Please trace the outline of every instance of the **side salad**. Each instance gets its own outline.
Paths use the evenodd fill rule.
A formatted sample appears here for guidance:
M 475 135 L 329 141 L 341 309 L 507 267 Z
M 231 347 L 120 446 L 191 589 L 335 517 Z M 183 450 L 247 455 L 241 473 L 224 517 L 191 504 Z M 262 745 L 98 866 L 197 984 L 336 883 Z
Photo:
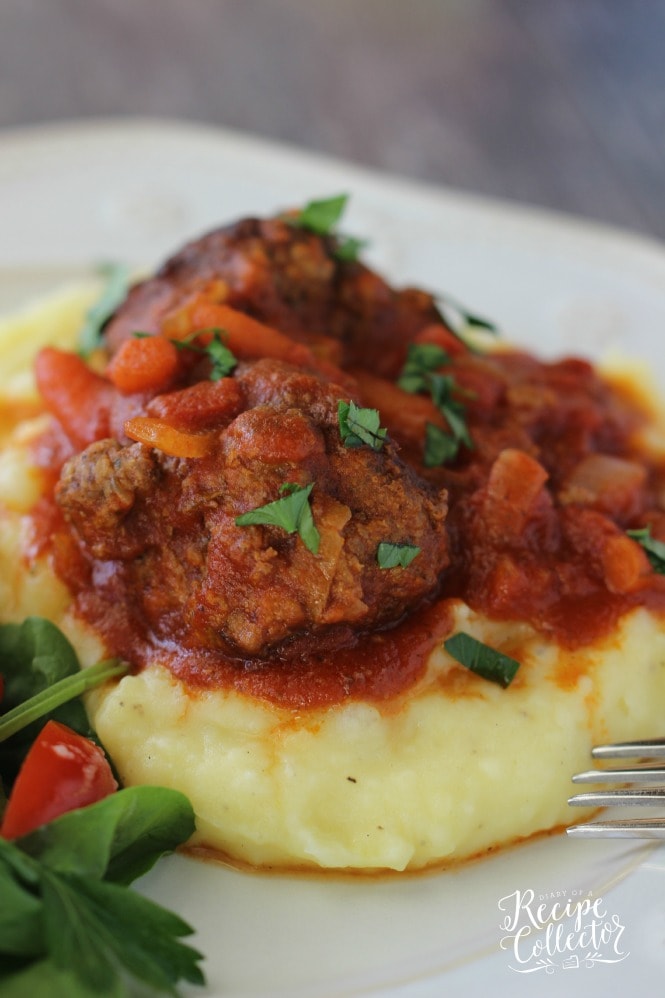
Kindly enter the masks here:
M 47 994 L 53 998 L 122 998 L 136 994 L 178 994 L 178 983 L 204 984 L 200 953 L 181 940 L 195 931 L 183 920 L 133 891 L 128 885 L 151 868 L 159 857 L 186 841 L 194 831 L 194 815 L 189 801 L 179 792 L 161 787 L 118 788 L 117 776 L 90 726 L 80 694 L 128 670 L 127 663 L 111 659 L 81 671 L 74 649 L 61 631 L 47 620 L 33 616 L 22 623 L 0 625 L 0 919 L 0 994 L 9 998 Z

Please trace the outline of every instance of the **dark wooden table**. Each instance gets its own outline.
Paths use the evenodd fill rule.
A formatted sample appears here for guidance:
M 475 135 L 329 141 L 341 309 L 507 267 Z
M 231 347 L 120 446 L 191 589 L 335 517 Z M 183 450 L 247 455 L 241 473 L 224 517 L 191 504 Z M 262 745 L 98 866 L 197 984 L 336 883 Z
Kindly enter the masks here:
M 665 230 L 665 3 L 660 0 L 0 0 L 0 128 L 91 116 L 147 115 L 196 120 L 256 133 L 410 177 L 586 216 L 664 238 Z

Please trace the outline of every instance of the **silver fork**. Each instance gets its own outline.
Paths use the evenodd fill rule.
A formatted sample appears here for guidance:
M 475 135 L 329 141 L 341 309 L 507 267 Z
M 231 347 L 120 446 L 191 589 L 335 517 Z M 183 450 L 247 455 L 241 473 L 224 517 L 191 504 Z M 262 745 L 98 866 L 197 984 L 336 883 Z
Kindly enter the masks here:
M 598 807 L 617 806 L 665 806 L 665 738 L 654 739 L 597 746 L 592 749 L 592 757 L 599 760 L 618 759 L 638 761 L 629 768 L 607 769 L 594 769 L 574 775 L 573 782 L 578 784 L 607 782 L 627 785 L 620 788 L 579 793 L 569 798 L 569 805 Z M 658 817 L 631 817 L 623 819 L 596 820 L 567 828 L 567 833 L 574 837 L 625 837 L 651 839 L 665 838 L 665 813 Z

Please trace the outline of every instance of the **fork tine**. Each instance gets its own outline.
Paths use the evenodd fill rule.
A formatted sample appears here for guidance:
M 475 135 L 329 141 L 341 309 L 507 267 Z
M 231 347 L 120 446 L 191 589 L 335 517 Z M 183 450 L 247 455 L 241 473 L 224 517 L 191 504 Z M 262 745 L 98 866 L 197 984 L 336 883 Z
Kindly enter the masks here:
M 582 838 L 605 837 L 653 839 L 665 839 L 665 819 L 653 819 L 633 818 L 594 822 L 570 826 L 566 829 L 568 836 Z
M 571 778 L 574 783 L 621 782 L 637 782 L 641 783 L 652 782 L 656 783 L 665 782 L 665 767 L 644 767 L 640 768 L 603 769 L 591 770 L 576 774 Z
M 599 759 L 608 758 L 628 758 L 635 757 L 658 758 L 665 757 L 665 738 L 658 738 L 649 740 L 633 741 L 595 746 L 592 750 L 592 756 Z
M 665 806 L 665 788 L 650 789 L 630 788 L 619 790 L 596 791 L 577 794 L 568 799 L 568 804 L 574 806 L 603 806 L 658 805 Z

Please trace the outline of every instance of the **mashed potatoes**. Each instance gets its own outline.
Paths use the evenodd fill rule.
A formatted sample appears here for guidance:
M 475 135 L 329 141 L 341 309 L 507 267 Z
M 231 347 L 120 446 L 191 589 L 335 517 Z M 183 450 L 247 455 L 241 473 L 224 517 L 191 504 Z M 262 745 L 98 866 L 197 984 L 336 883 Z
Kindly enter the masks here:
M 665 710 L 665 631 L 662 618 L 640 607 L 624 615 L 615 632 L 583 648 L 570 652 L 519 621 L 489 621 L 455 598 L 448 603 L 454 631 L 463 630 L 520 660 L 518 676 L 506 690 L 459 666 L 440 646 L 431 654 L 426 671 L 413 687 L 381 702 L 357 700 L 295 710 L 232 690 L 191 688 L 157 663 L 91 695 L 88 704 L 93 722 L 124 783 L 155 783 L 184 790 L 198 815 L 194 844 L 214 848 L 232 859 L 258 866 L 406 870 L 464 858 L 571 821 L 567 802 L 571 774 L 587 765 L 591 745 L 605 740 L 627 739 L 659 730 Z M 105 653 L 101 638 L 71 612 L 70 594 L 42 556 L 25 559 L 30 527 L 26 515 L 39 496 L 41 480 L 33 465 L 29 443 L 40 433 L 45 417 L 29 410 L 36 403 L 25 342 L 73 341 L 88 296 L 77 291 L 0 327 L 3 383 L 0 387 L 6 432 L 0 462 L 0 613 L 3 620 L 19 620 L 30 613 L 49 617 L 70 636 L 85 666 Z
M 441 652 L 434 653 L 426 678 L 408 695 L 385 707 L 360 702 L 296 716 L 237 695 L 216 692 L 193 696 L 165 670 L 154 668 L 122 680 L 114 690 L 97 697 L 92 709 L 95 726 L 127 783 L 158 783 L 186 790 L 197 813 L 197 843 L 216 845 L 234 858 L 253 864 L 402 870 L 469 856 L 572 820 L 567 803 L 571 774 L 588 766 L 590 745 L 609 738 L 628 738 L 659 727 L 665 700 L 665 634 L 659 623 L 640 610 L 627 619 L 614 639 L 573 659 L 535 637 L 525 638 L 520 656 L 528 678 L 506 689 L 464 673 Z M 460 605 L 456 624 L 497 647 L 511 631 L 478 619 Z M 626 681 L 627 663 L 631 663 L 629 685 Z

